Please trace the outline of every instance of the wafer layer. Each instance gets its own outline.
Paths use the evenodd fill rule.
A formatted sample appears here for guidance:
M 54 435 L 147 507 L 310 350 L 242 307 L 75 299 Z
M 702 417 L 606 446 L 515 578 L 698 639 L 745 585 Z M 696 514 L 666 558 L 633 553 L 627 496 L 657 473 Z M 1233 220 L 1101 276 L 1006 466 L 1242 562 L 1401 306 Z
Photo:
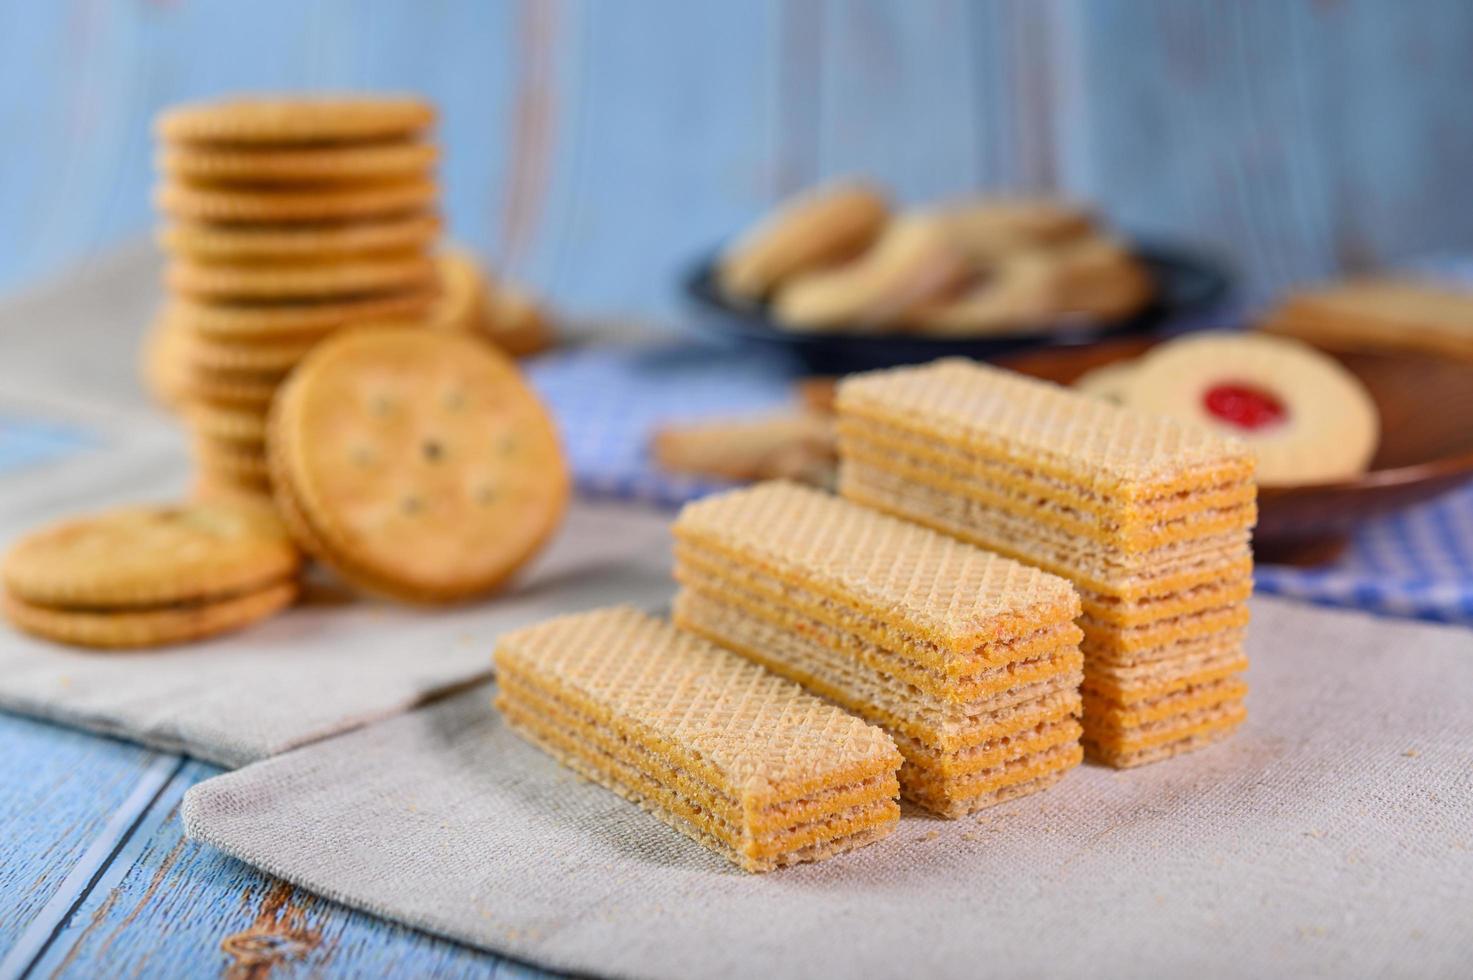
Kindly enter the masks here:
M 995 640 L 1024 634 L 1075 617 L 1079 607 L 1073 589 L 1063 580 L 939 534 L 807 488 L 776 482 L 714 496 L 684 507 L 673 528 L 677 541 L 694 544 L 775 578 L 796 583 L 884 620 L 953 652 L 975 650 Z
M 1125 599 L 1171 596 L 1188 589 L 1243 577 L 1252 570 L 1248 530 L 1236 529 L 1187 542 L 1176 542 L 1141 552 L 1123 552 L 1039 522 L 996 511 L 972 499 L 925 486 L 859 461 L 842 459 L 838 486 L 844 497 L 1066 577 L 1090 592 Z
M 654 810 L 665 820 L 752 871 L 815 859 L 872 840 L 892 827 L 899 814 L 892 795 L 900 755 L 887 735 L 749 662 L 633 609 L 616 608 L 564 617 L 504 636 L 496 652 L 498 675 L 505 681 L 498 701 L 516 727 L 585 774 Z
M 959 448 L 980 458 L 1008 461 L 1121 500 L 1149 500 L 1173 492 L 1220 486 L 1252 477 L 1252 454 L 1241 443 L 1166 417 L 1133 412 L 1104 401 L 1086 398 L 1055 385 L 960 359 L 946 359 L 926 365 L 873 372 L 848 378 L 839 387 L 835 406 L 843 418 L 872 420 L 905 432 Z
M 1127 552 L 1148 551 L 1162 546 L 1200 539 L 1251 526 L 1256 516 L 1255 491 L 1251 483 L 1243 482 L 1215 489 L 1210 495 L 1220 502 L 1197 498 L 1197 494 L 1179 493 L 1161 499 L 1162 509 L 1153 512 L 1151 504 L 1131 506 L 1131 517 L 1110 508 L 1108 498 L 1094 498 L 1087 509 L 1078 505 L 1087 488 L 1073 488 L 1073 493 L 1061 493 L 1056 486 L 1024 483 L 1020 485 L 997 482 L 983 475 L 947 469 L 916 458 L 888 445 L 876 445 L 867 439 L 851 436 L 839 442 L 845 458 L 921 486 L 959 496 L 991 512 L 1041 524 L 1073 536 Z

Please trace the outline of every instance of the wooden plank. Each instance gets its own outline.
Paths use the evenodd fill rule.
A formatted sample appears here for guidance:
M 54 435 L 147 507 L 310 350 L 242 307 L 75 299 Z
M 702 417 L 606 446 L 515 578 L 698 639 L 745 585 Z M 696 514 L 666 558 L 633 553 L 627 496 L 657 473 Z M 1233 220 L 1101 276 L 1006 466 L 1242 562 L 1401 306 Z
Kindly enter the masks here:
M 777 97 L 771 83 L 774 7 L 769 5 L 702 5 L 673 0 L 643 0 L 620 5 L 589 2 L 556 4 L 557 61 L 551 76 L 555 94 L 545 97 L 556 116 L 548 149 L 534 149 L 550 172 L 540 227 L 511 271 L 525 276 L 573 314 L 672 316 L 681 304 L 675 283 L 687 264 L 762 208 L 771 186 L 771 128 Z
M 542 973 L 349 910 L 271 879 L 218 852 L 184 839 L 177 809 L 187 788 L 219 770 L 189 761 L 169 780 L 124 846 L 34 965 L 31 975 L 39 977 L 90 977 L 102 969 L 114 976 L 209 976 L 290 978 L 322 975 L 480 977 L 488 975 L 540 977 Z
M 124 840 L 180 766 L 177 757 L 15 716 L 0 714 L 0 805 L 4 817 L 0 840 L 0 977 L 15 975 L 39 950 L 88 889 L 94 876 L 105 869 L 119 843 Z
M 954 196 L 974 188 L 979 175 L 979 89 L 973 85 L 973 52 L 969 5 L 959 1 L 908 5 L 891 0 L 833 1 L 826 6 L 819 55 L 821 68 L 818 144 L 818 163 L 821 174 L 858 173 L 874 179 L 893 190 L 899 200 L 914 203 Z

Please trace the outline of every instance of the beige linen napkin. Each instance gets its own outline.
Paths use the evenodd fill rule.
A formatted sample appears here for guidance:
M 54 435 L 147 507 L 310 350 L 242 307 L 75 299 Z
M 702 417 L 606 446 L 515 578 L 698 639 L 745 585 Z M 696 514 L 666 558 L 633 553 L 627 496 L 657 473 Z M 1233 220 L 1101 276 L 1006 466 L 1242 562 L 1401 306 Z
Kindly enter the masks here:
M 1051 791 L 950 823 L 909 813 L 890 839 L 832 862 L 747 877 L 618 797 L 581 780 L 508 732 L 489 705 L 489 688 L 202 783 L 184 801 L 187 833 L 274 875 L 357 908 L 551 968 L 623 976 L 1306 976 L 1450 975 L 1467 971 L 1473 951 L 1473 633 L 1258 599 L 1251 636 L 1250 721 L 1235 739 L 1199 753 L 1131 772 L 1084 766 Z

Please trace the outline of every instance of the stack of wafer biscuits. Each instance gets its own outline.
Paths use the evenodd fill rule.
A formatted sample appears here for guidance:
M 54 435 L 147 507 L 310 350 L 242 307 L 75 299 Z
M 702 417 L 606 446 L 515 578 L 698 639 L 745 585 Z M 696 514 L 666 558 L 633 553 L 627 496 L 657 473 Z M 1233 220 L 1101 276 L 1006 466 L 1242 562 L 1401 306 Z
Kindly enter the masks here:
M 685 507 L 675 524 L 677 595 L 674 611 L 676 625 L 723 645 L 821 695 L 890 732 L 905 759 L 899 782 L 905 797 L 941 815 L 955 817 L 1048 787 L 1079 762 L 1081 664 L 1078 598 L 1067 581 L 935 532 L 797 484 L 773 482 L 705 499 Z
M 1257 512 L 1252 455 L 1242 443 L 1179 420 L 1136 412 L 1005 371 L 955 359 L 852 377 L 839 386 L 840 490 L 846 497 L 1009 555 L 1072 580 L 1083 599 L 1084 743 L 1100 760 L 1116 766 L 1136 765 L 1184 752 L 1228 735 L 1244 719 L 1243 642 L 1253 575 L 1249 536 Z
M 225 101 L 183 106 L 166 111 L 158 120 L 160 185 L 156 200 L 165 220 L 158 237 L 169 259 L 165 278 L 169 296 L 160 330 L 177 334 L 172 357 L 184 362 L 176 375 L 193 439 L 203 489 L 265 492 L 268 488 L 263 442 L 265 413 L 278 383 L 318 340 L 343 327 L 368 322 L 421 322 L 429 316 L 436 298 L 438 275 L 430 253 L 439 233 L 434 146 L 425 138 L 435 112 L 419 99 L 392 97 Z
M 495 655 L 498 678 L 497 707 L 515 730 L 578 772 L 645 807 L 658 818 L 746 870 L 756 872 L 824 858 L 876 841 L 893 830 L 899 818 L 897 772 L 901 758 L 887 735 L 739 657 L 634 609 L 617 607 L 562 617 L 502 636 Z

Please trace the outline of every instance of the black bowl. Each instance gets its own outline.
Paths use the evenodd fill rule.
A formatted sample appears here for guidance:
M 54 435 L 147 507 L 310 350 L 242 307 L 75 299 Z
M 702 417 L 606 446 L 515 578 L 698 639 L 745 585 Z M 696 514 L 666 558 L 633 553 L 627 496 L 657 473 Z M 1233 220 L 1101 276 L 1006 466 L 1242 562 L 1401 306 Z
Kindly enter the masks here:
M 723 295 L 716 284 L 714 254 L 696 266 L 684 279 L 685 292 L 697 308 L 696 322 L 730 339 L 777 345 L 794 353 L 811 374 L 836 375 L 905 364 L 921 363 L 948 356 L 988 359 L 1039 348 L 1074 346 L 1135 334 L 1149 334 L 1182 317 L 1207 311 L 1223 300 L 1230 286 L 1229 276 L 1220 266 L 1197 253 L 1176 246 L 1136 241 L 1132 249 L 1155 283 L 1154 300 L 1130 319 L 1109 323 L 1094 321 L 1065 325 L 1042 334 L 989 336 L 978 338 L 935 338 L 902 333 L 803 333 L 783 329 L 772 319 L 764 303 L 743 303 Z

